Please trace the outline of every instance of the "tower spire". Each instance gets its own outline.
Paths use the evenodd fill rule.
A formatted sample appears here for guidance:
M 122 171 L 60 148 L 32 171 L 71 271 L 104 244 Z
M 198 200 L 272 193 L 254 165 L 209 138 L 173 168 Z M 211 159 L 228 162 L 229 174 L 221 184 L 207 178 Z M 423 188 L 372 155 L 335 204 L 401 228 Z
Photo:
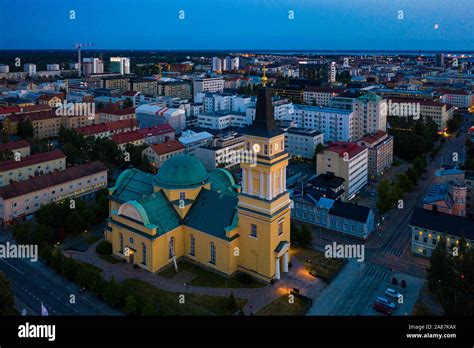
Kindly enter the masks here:
M 266 77 L 266 73 L 267 69 L 265 64 L 263 68 L 262 67 L 263 75 L 261 79 L 262 83 L 263 88 L 264 86 L 265 88 L 268 80 L 268 78 Z

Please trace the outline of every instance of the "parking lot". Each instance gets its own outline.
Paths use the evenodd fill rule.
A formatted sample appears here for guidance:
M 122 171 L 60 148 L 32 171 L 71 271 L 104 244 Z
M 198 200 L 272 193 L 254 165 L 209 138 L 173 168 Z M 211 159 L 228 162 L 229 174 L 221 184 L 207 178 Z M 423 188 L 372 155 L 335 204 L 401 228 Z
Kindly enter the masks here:
M 316 300 L 309 314 L 312 315 L 384 315 L 372 309 L 377 296 L 385 297 L 393 302 L 397 301 L 384 295 L 386 289 L 391 288 L 403 295 L 403 303 L 397 304 L 397 308 L 392 315 L 410 315 L 418 298 L 423 283 L 422 279 L 398 273 L 381 266 L 364 263 L 359 263 L 354 260 L 350 260 L 348 264 L 332 283 L 323 292 Z M 398 286 L 391 283 L 392 277 L 396 277 L 399 282 Z M 401 280 L 405 280 L 407 284 L 406 288 L 402 289 L 400 285 Z

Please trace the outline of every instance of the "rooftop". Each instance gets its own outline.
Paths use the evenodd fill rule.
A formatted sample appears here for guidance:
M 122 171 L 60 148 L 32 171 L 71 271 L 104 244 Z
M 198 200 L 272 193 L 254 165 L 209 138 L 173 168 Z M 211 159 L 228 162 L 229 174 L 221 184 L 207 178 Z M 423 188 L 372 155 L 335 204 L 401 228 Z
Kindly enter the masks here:
M 416 207 L 411 218 L 410 223 L 411 226 L 427 229 L 438 232 L 465 238 L 472 240 L 474 239 L 474 223 L 470 220 L 464 217 L 448 214 Z
M 65 154 L 60 150 L 54 150 L 54 151 L 42 153 L 38 153 L 27 157 L 22 158 L 20 161 L 14 160 L 10 160 L 0 163 L 0 172 L 2 172 L 15 169 L 33 165 L 44 162 L 51 161 L 63 158 L 64 159 L 66 158 Z
M 324 150 L 324 152 L 329 151 L 337 153 L 340 157 L 342 157 L 347 153 L 350 159 L 356 156 L 360 153 L 367 149 L 366 148 L 362 146 L 360 146 L 354 143 L 344 142 L 329 142 L 327 147 Z
M 339 201 L 335 201 L 333 207 L 329 210 L 329 214 L 333 215 L 352 220 L 358 221 L 363 223 L 367 222 L 369 215 L 370 211 L 372 211 L 368 207 L 351 203 L 348 203 Z
M 154 144 L 150 145 L 150 148 L 154 150 L 153 151 L 159 155 L 161 155 L 177 151 L 182 150 L 185 148 L 178 140 L 169 140 L 169 141 L 159 144 Z
M 28 141 L 24 140 L 18 140 L 16 141 L 9 141 L 8 143 L 4 143 L 0 144 L 0 152 L 5 151 L 18 149 L 26 147 L 30 147 L 30 145 Z
M 0 197 L 7 199 L 20 196 L 54 186 L 78 179 L 86 176 L 98 173 L 103 171 L 107 171 L 107 167 L 102 163 L 98 161 L 95 161 L 75 167 L 71 167 L 64 170 L 55 172 L 35 177 L 5 186 L 0 188 Z

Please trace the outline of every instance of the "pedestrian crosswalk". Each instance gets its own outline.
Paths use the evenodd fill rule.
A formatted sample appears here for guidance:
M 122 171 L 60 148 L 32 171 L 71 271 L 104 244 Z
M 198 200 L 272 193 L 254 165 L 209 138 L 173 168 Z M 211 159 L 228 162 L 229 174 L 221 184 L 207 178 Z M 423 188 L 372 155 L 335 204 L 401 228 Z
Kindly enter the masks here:
M 363 269 L 362 273 L 370 277 L 375 278 L 382 280 L 388 280 L 390 277 L 390 270 L 386 268 L 370 264 L 369 264 Z
M 385 246 L 382 250 L 383 253 L 391 254 L 397 256 L 401 256 L 404 250 L 388 246 Z

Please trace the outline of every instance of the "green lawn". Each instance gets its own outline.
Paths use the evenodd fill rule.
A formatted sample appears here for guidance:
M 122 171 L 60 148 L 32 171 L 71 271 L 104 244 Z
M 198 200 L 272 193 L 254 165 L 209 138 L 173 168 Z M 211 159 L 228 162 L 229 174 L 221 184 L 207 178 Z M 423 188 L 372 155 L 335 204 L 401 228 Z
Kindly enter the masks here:
M 91 264 L 77 260 L 73 260 L 78 264 L 80 264 L 86 267 L 95 272 L 100 273 L 104 270 L 101 268 Z
M 121 261 L 119 261 L 119 260 L 115 258 L 110 255 L 99 255 L 100 258 L 110 263 L 115 264 Z
M 275 300 L 274 301 L 257 312 L 256 315 L 261 316 L 300 316 L 305 315 L 308 308 L 307 302 L 302 299 L 295 296 L 294 298 L 294 302 L 290 304 L 290 299 L 289 295 L 284 295 Z
M 185 260 L 180 260 L 178 263 L 178 272 L 185 270 L 196 275 L 194 279 L 188 283 L 189 285 L 205 287 L 228 288 L 258 288 L 267 286 L 268 285 L 251 278 L 244 276 L 236 275 L 231 278 L 227 278 L 210 270 L 207 270 L 199 266 Z M 159 275 L 166 278 L 170 278 L 177 274 L 173 266 L 171 266 L 159 273 Z
M 123 282 L 127 289 L 143 301 L 151 300 L 157 307 L 160 315 L 232 315 L 237 312 L 239 308 L 244 306 L 248 300 L 236 298 L 238 308 L 230 310 L 227 305 L 227 298 L 208 295 L 184 294 L 185 304 L 179 303 L 181 293 L 170 292 L 159 289 L 146 282 L 136 279 L 128 279 Z
M 303 248 L 296 248 L 292 250 L 292 252 L 294 257 L 305 263 L 308 269 L 310 274 L 314 276 L 318 276 L 325 280 L 330 281 L 333 277 L 345 264 L 345 260 L 341 259 L 331 258 L 326 258 L 324 253 L 315 250 Z

